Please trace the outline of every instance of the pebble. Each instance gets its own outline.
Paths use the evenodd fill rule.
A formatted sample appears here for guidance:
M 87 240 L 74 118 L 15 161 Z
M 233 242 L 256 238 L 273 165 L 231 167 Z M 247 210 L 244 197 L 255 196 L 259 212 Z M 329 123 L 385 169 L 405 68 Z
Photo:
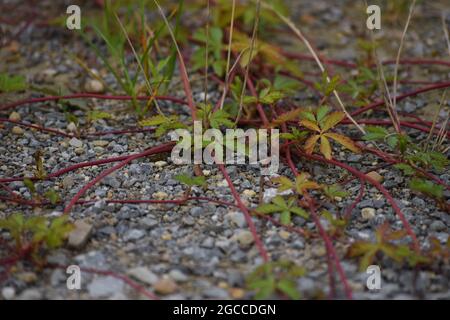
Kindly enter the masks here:
M 446 226 L 442 221 L 438 220 L 435 221 L 430 224 L 430 229 L 433 231 L 442 231 L 446 230 Z
M 288 240 L 290 236 L 290 233 L 284 230 L 280 230 L 282 231 L 278 231 L 280 232 L 278 233 L 280 237 L 284 240 Z
M 153 193 L 152 197 L 158 200 L 163 200 L 167 198 L 168 196 L 168 194 L 167 193 L 162 191 L 158 191 L 158 192 Z
M 250 198 L 250 197 L 254 197 L 256 194 L 256 192 L 250 189 L 247 189 L 243 191 L 243 195 L 244 195 Z
M 165 161 L 157 161 L 153 164 L 155 164 L 155 166 L 161 168 L 167 165 L 167 162 Z
M 80 140 L 76 138 L 72 138 L 69 142 L 69 146 L 70 145 L 75 148 L 81 148 L 83 145 L 82 141 L 80 141 Z
M 84 86 L 84 88 L 87 92 L 92 93 L 102 93 L 104 90 L 104 86 L 101 81 L 94 79 L 90 79 L 88 80 L 87 80 Z
M 74 122 L 70 122 L 67 126 L 67 130 L 70 132 L 75 132 L 77 131 L 77 127 L 75 123 Z
M 74 180 L 72 176 L 67 176 L 63 178 L 62 184 L 64 189 L 68 189 L 72 188 L 72 187 L 74 184 Z
M 241 212 L 236 211 L 232 211 L 225 216 L 225 218 L 230 220 L 233 224 L 241 228 L 245 227 L 246 226 L 246 222 L 244 214 Z
M 211 288 L 204 291 L 203 290 L 203 295 L 208 298 L 216 299 L 220 299 L 223 300 L 229 298 L 228 293 L 226 290 L 219 288 Z
M 247 246 L 251 245 L 254 241 L 254 240 L 253 236 L 251 232 L 246 230 L 240 230 L 236 233 L 235 238 L 241 246 Z
M 15 298 L 16 294 L 16 292 L 14 288 L 12 287 L 4 287 L 2 290 L 2 295 L 5 300 L 11 300 Z
M 106 147 L 109 143 L 109 141 L 101 140 L 96 140 L 92 142 L 93 145 L 97 147 Z
M 371 178 L 380 183 L 382 183 L 384 180 L 383 176 L 380 175 L 380 174 L 375 171 L 370 171 L 372 172 L 367 173 L 367 176 Z
M 177 269 L 173 269 L 175 270 L 171 270 L 169 274 L 170 278 L 178 282 L 185 282 L 188 280 L 188 276 L 183 273 L 183 272 Z
M 79 220 L 74 222 L 75 229 L 69 234 L 68 241 L 68 246 L 75 249 L 80 249 L 85 246 L 93 230 L 93 226 L 89 224 L 82 220 Z
M 95 299 L 106 298 L 118 293 L 122 292 L 124 285 L 122 281 L 111 276 L 97 278 L 89 284 L 87 288 L 90 296 Z
M 145 236 L 145 232 L 139 229 L 133 229 L 129 230 L 125 233 L 124 238 L 125 241 L 132 241 L 137 240 Z
M 18 299 L 21 300 L 41 300 L 42 298 L 42 293 L 38 290 L 34 288 L 30 288 L 25 290 L 19 295 Z
M 35 273 L 31 272 L 25 272 L 18 274 L 17 277 L 20 280 L 28 284 L 33 283 L 37 281 L 37 276 Z
M 14 111 L 14 112 L 11 113 L 9 117 L 9 120 L 14 121 L 20 121 L 21 119 L 21 117 L 19 113 Z
M 366 207 L 368 208 L 363 208 L 361 211 L 361 215 L 364 220 L 372 220 L 375 216 L 376 212 L 374 208 Z
M 137 280 L 150 285 L 154 285 L 158 280 L 158 276 L 153 273 L 152 271 L 145 267 L 137 267 L 127 270 L 127 274 Z
M 230 296 L 234 299 L 242 299 L 244 297 L 245 293 L 245 291 L 243 289 L 239 288 L 232 288 L 228 291 L 230 292 Z
M 170 294 L 175 292 L 178 288 L 176 284 L 172 279 L 168 278 L 163 278 L 155 283 L 153 289 L 154 287 L 155 292 L 159 294 L 166 295 Z
M 13 127 L 11 132 L 16 135 L 22 135 L 24 134 L 24 130 L 20 127 L 19 126 L 15 126 Z

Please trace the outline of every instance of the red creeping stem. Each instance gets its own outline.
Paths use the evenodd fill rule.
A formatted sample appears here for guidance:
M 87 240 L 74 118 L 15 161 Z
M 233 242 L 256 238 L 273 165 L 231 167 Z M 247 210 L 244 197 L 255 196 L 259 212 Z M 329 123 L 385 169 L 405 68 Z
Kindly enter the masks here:
M 170 151 L 173 147 L 174 143 L 169 143 L 152 148 L 143 152 L 133 155 L 129 156 L 123 161 L 112 167 L 106 170 L 101 173 L 82 188 L 77 193 L 72 199 L 69 203 L 64 210 L 64 214 L 68 214 L 84 193 L 98 182 L 102 180 L 105 177 L 117 170 L 123 167 L 134 160 L 154 154 L 159 153 Z
M 328 255 L 328 270 L 330 278 L 330 284 L 331 292 L 333 295 L 334 287 L 334 277 L 332 271 L 332 264 L 330 263 L 330 259 L 334 260 L 335 265 L 344 286 L 345 293 L 348 299 L 352 299 L 352 291 L 350 287 L 335 250 L 330 238 L 329 237 L 322 225 L 315 209 L 314 203 L 312 198 L 306 193 L 304 196 L 308 203 L 309 208 L 314 221 L 319 231 L 320 235 L 324 241 Z M 297 176 L 298 172 L 293 162 L 291 157 L 290 148 L 288 147 L 284 150 L 286 150 L 286 158 L 289 166 L 292 172 Z
M 404 121 L 400 121 L 400 125 L 403 127 L 406 127 L 414 129 L 420 131 L 428 133 L 431 131 L 430 127 L 423 127 L 418 125 L 414 123 Z M 387 126 L 392 125 L 392 121 L 388 120 L 358 120 L 358 123 L 363 124 L 376 125 L 380 125 Z M 353 123 L 349 120 L 344 120 L 340 123 L 343 124 L 351 124 Z M 438 135 L 440 127 L 435 127 L 434 129 L 434 133 Z M 450 137 L 450 132 L 447 132 L 447 136 Z
M 346 210 L 344 215 L 344 219 L 347 221 L 349 221 L 351 217 L 351 214 L 353 210 L 356 206 L 362 199 L 364 195 L 365 191 L 365 183 L 363 179 L 359 179 L 360 181 L 360 189 L 357 198 L 352 203 Z
M 421 88 L 418 89 L 401 95 L 397 96 L 396 100 L 399 101 L 404 99 L 408 97 L 414 96 L 418 94 L 438 89 L 450 87 L 450 81 L 446 82 L 443 82 Z M 383 105 L 384 105 L 385 102 L 380 100 L 370 104 L 353 112 L 350 116 L 354 117 L 367 111 Z
M 7 122 L 19 125 L 20 126 L 22 126 L 32 128 L 37 130 L 51 133 L 62 136 L 71 138 L 75 136 L 74 135 L 68 134 L 62 131 L 56 129 L 46 128 L 36 125 L 24 123 L 20 121 L 17 121 L 4 118 L 0 118 L 0 122 Z
M 367 181 L 374 186 L 385 196 L 387 200 L 391 205 L 399 218 L 402 222 L 407 232 L 411 238 L 413 242 L 414 247 L 417 252 L 420 252 L 420 246 L 416 236 L 409 223 L 393 198 L 390 194 L 379 182 L 368 176 L 356 169 L 348 165 L 338 161 L 331 159 L 329 160 L 317 155 L 309 155 L 302 151 L 297 149 L 297 153 L 299 156 L 308 158 L 314 160 L 331 164 L 342 168 L 348 171 L 360 179 Z
M 253 236 L 256 245 L 261 255 L 265 262 L 269 262 L 269 257 L 267 252 L 258 234 L 249 211 L 243 203 L 230 178 L 228 174 L 224 165 L 222 164 L 218 164 L 218 168 L 222 173 L 230 188 L 230 190 L 239 208 L 244 214 L 246 221 Z
M 450 67 L 450 62 L 444 60 L 422 59 L 404 59 L 400 60 L 400 65 L 423 65 L 427 64 L 430 65 L 437 65 Z M 320 59 L 324 64 L 333 65 L 354 69 L 359 66 L 355 63 L 343 60 L 329 59 L 325 59 L 320 56 Z M 288 58 L 302 60 L 314 61 L 314 59 L 311 55 L 305 54 L 294 53 L 290 52 L 282 51 L 283 55 Z M 394 60 L 386 60 L 381 62 L 384 65 L 389 65 L 394 64 L 397 62 Z M 372 63 L 371 67 L 375 67 L 376 65 Z
M 92 98 L 110 100 L 130 100 L 134 99 L 130 96 L 122 95 L 107 95 L 87 93 L 78 93 L 70 95 L 62 96 L 51 96 L 36 98 L 32 98 L 18 101 L 4 106 L 0 106 L 0 111 L 9 109 L 26 104 L 50 101 L 64 100 L 84 98 Z M 158 100 L 165 101 L 169 101 L 180 104 L 187 105 L 188 103 L 184 100 L 173 97 L 167 96 L 158 96 L 154 97 L 148 96 L 140 96 L 135 98 L 138 100 L 148 100 L 152 98 Z

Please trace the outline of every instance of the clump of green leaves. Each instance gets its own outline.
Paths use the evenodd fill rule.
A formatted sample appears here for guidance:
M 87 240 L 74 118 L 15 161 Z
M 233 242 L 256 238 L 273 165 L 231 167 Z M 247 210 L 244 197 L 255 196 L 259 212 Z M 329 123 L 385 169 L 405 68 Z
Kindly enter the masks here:
M 304 276 L 306 272 L 304 268 L 297 266 L 294 262 L 286 260 L 280 260 L 266 263 L 258 267 L 247 277 L 246 281 L 248 289 L 256 291 L 255 299 L 267 299 L 277 292 L 287 295 L 289 298 L 297 300 L 301 297 L 300 293 L 296 287 L 296 280 L 300 277 Z
M 38 192 L 34 183 L 31 179 L 27 178 L 24 178 L 23 182 L 25 186 L 29 191 L 30 193 L 32 198 L 41 201 L 44 199 L 48 200 L 52 205 L 56 205 L 61 199 L 59 194 L 56 190 L 52 189 L 48 189 L 43 195 Z
M 315 113 L 308 111 L 301 112 L 301 117 L 300 124 L 314 133 L 306 141 L 304 147 L 306 154 L 312 154 L 319 139 L 320 139 L 320 152 L 324 155 L 326 159 L 332 159 L 332 148 L 329 139 L 331 139 L 348 149 L 356 153 L 360 153 L 361 151 L 359 147 L 349 138 L 343 135 L 332 132 L 329 131 L 345 118 L 345 113 L 338 111 L 330 112 L 330 108 L 324 105 L 324 106 L 319 107 Z
M 308 213 L 303 209 L 297 206 L 296 205 L 296 197 L 290 197 L 287 201 L 281 196 L 275 196 L 271 201 L 271 203 L 267 204 L 263 204 L 256 208 L 256 212 L 263 214 L 267 214 L 280 213 L 280 219 L 281 223 L 287 225 L 291 224 L 291 215 L 294 214 L 306 219 L 310 218 L 309 217 Z
M 343 198 L 349 195 L 349 192 L 343 190 L 341 186 L 338 184 L 335 184 L 331 185 L 324 185 L 323 184 L 322 189 L 326 197 L 333 201 L 337 199 L 335 198 Z
M 257 85 L 257 89 L 259 93 L 258 97 L 250 96 L 245 96 L 243 99 L 244 104 L 254 104 L 258 103 L 265 104 L 274 104 L 283 98 L 286 94 L 282 90 L 276 89 L 268 79 L 261 79 Z
M 357 73 L 350 79 L 344 84 L 339 87 L 341 91 L 349 94 L 355 102 L 354 105 L 357 106 L 362 106 L 367 105 L 370 101 L 370 97 L 374 94 L 378 87 L 377 77 L 375 73 L 370 69 L 366 67 L 359 67 Z
M 401 230 L 395 231 L 391 229 L 387 223 L 377 228 L 375 235 L 376 237 L 376 242 L 358 241 L 352 244 L 348 251 L 348 257 L 361 257 L 360 262 L 360 270 L 363 271 L 376 260 L 379 255 L 383 255 L 388 257 L 398 263 L 403 263 L 407 262 L 411 267 L 421 263 L 427 263 L 428 259 L 425 257 L 416 253 L 407 245 L 394 243 L 394 241 L 402 239 L 406 236 L 406 230 Z
M 199 104 L 199 108 L 197 112 L 198 117 L 202 120 L 202 124 L 205 129 L 210 128 L 219 129 L 222 127 L 229 128 L 233 128 L 235 125 L 231 119 L 231 115 L 226 111 L 222 109 L 215 111 L 213 110 L 213 106 L 210 104 Z
M 281 192 L 288 190 L 292 190 L 298 194 L 303 195 L 307 190 L 316 189 L 320 189 L 320 185 L 317 183 L 308 179 L 310 178 L 309 174 L 305 173 L 306 172 L 301 172 L 298 176 L 297 174 L 295 181 L 293 181 L 288 178 L 284 176 L 277 177 L 271 180 L 274 182 L 279 183 L 278 191 Z
M 22 91 L 26 89 L 27 85 L 25 77 L 20 75 L 9 75 L 5 73 L 0 73 L 0 92 L 3 93 L 7 93 L 11 92 Z
M 0 228 L 9 232 L 14 241 L 16 250 L 17 252 L 28 251 L 35 262 L 41 262 L 41 259 L 39 255 L 41 249 L 47 250 L 51 249 L 55 249 L 63 245 L 64 241 L 67 237 L 71 230 L 73 230 L 73 226 L 68 220 L 68 216 L 62 216 L 51 219 L 43 217 L 25 217 L 20 213 L 16 213 L 4 219 L 0 220 Z
M 192 57 L 193 67 L 196 71 L 204 67 L 206 62 L 206 56 L 208 53 L 208 63 L 213 69 L 217 76 L 221 77 L 224 75 L 226 66 L 226 60 L 222 58 L 223 37 L 223 33 L 220 27 L 213 26 L 209 30 L 209 38 L 208 38 L 204 29 L 197 30 L 193 37 L 195 41 L 196 40 L 203 44 L 197 48 Z M 208 48 L 206 48 L 206 43 L 208 43 Z
M 444 190 L 443 186 L 439 185 L 436 184 L 428 180 L 417 178 L 412 178 L 409 183 L 409 187 L 413 190 L 424 194 L 430 197 L 437 199 L 442 199 Z
M 314 85 L 317 90 L 323 95 L 322 103 L 326 101 L 329 97 L 338 87 L 340 85 L 341 79 L 339 75 L 336 75 L 331 78 L 330 79 L 327 73 L 323 73 L 322 76 L 321 82 L 316 82 Z

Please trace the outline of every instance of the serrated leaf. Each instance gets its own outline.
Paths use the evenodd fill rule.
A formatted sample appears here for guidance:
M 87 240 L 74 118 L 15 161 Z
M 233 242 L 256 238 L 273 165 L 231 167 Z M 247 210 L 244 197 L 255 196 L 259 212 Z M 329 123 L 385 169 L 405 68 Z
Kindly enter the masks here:
M 314 150 L 314 148 L 317 142 L 320 137 L 320 135 L 316 135 L 309 137 L 306 141 L 304 147 L 306 153 L 308 154 L 312 154 Z
M 323 120 L 323 122 L 322 131 L 325 132 L 334 127 L 345 118 L 345 113 L 339 111 L 335 111 L 327 115 Z
M 302 119 L 301 121 L 300 119 L 300 124 L 309 129 L 313 131 L 319 132 L 320 134 L 321 130 L 317 124 L 316 123 L 306 119 Z
M 326 133 L 325 136 L 330 138 L 334 140 L 348 149 L 354 152 L 355 153 L 361 153 L 361 152 L 360 148 L 356 145 L 354 141 L 347 137 L 339 134 L 333 133 Z
M 329 160 L 333 157 L 331 157 L 332 149 L 331 151 L 331 146 L 328 139 L 326 137 L 322 135 L 320 138 L 321 138 L 320 151 L 325 157 L 325 158 Z

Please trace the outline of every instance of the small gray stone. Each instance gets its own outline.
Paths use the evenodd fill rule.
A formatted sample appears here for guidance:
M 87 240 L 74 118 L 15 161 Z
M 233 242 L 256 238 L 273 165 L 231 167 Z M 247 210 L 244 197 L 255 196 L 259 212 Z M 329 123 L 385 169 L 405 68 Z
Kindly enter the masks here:
M 208 298 L 217 299 L 225 299 L 229 298 L 228 292 L 226 290 L 219 288 L 211 288 L 204 291 L 203 290 L 203 295 Z
M 147 228 L 152 228 L 158 225 L 160 223 L 157 220 L 149 217 L 145 217 L 140 220 L 140 224 Z
M 82 141 L 80 141 L 80 140 L 76 138 L 72 138 L 69 142 L 70 145 L 75 148 L 81 148 L 83 145 Z
M 42 294 L 38 289 L 32 288 L 30 288 L 25 290 L 18 296 L 19 301 L 20 300 L 41 300 L 42 298 Z
M 241 228 L 245 227 L 246 223 L 245 217 L 243 213 L 242 212 L 234 211 L 229 213 L 225 216 L 225 218 L 230 220 L 233 224 Z
M 178 282 L 186 282 L 188 280 L 188 276 L 187 276 L 181 271 L 177 269 L 175 269 L 170 271 L 169 276 L 174 280 Z
M 15 298 L 16 292 L 14 288 L 12 287 L 4 287 L 2 290 L 2 295 L 5 300 L 11 300 Z
M 107 298 L 113 295 L 122 291 L 124 286 L 123 282 L 111 276 L 106 276 L 108 277 L 103 277 L 97 278 L 89 284 L 87 288 L 90 296 L 95 299 Z
M 129 269 L 127 272 L 129 275 L 137 280 L 147 284 L 151 285 L 155 284 L 158 280 L 158 276 L 153 273 L 152 271 L 145 267 L 134 267 L 136 268 Z
M 439 220 L 435 220 L 437 221 L 432 222 L 430 226 L 430 229 L 433 231 L 438 231 L 436 232 L 443 231 L 446 229 L 446 225 L 441 221 Z
M 125 233 L 124 238 L 125 241 L 132 241 L 137 240 L 143 237 L 144 237 L 145 233 L 143 230 L 137 229 L 133 229 L 129 230 Z

